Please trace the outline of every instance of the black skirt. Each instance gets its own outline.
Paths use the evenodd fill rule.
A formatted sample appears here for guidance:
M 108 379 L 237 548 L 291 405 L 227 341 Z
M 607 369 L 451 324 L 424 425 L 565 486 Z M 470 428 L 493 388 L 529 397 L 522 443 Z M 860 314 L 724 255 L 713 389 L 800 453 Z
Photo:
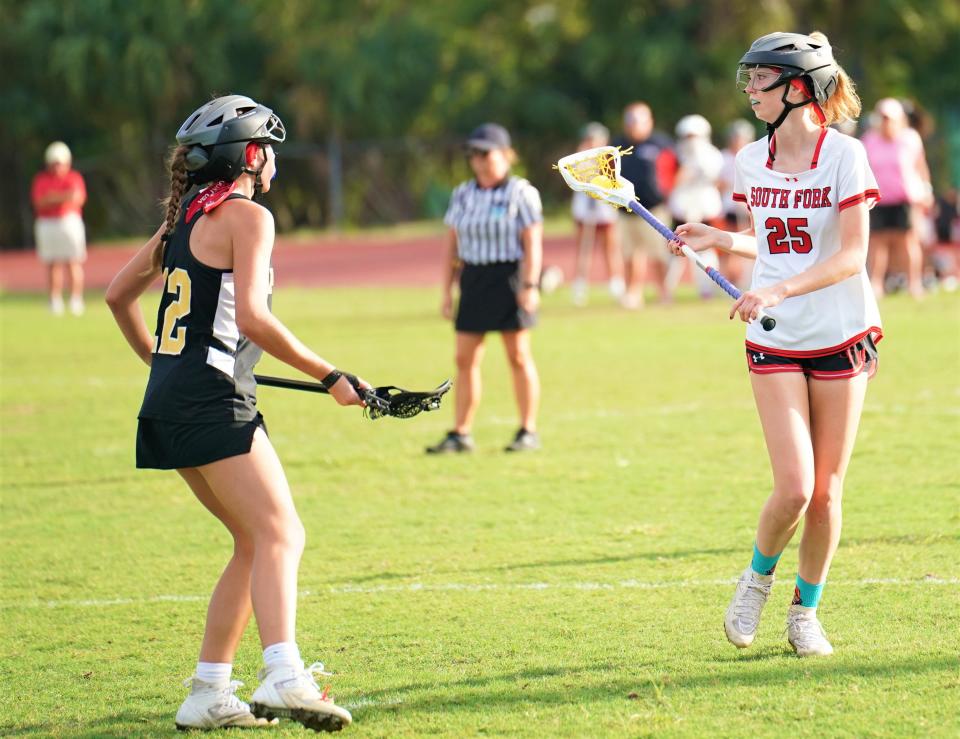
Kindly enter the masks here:
M 460 275 L 460 297 L 455 323 L 457 332 L 482 333 L 490 331 L 513 331 L 532 328 L 536 323 L 537 315 L 519 308 L 517 297 L 520 285 L 520 262 L 504 262 L 482 265 L 465 264 Z
M 136 468 L 165 469 L 175 469 L 196 467 L 230 457 L 249 453 L 252 446 L 252 439 L 257 428 L 267 429 L 262 415 L 258 413 L 254 421 L 192 424 L 164 421 L 146 418 L 139 418 L 136 441 Z
M 869 211 L 870 227 L 872 231 L 892 230 L 901 231 L 908 231 L 912 226 L 911 206 L 907 203 L 888 205 L 877 205 Z

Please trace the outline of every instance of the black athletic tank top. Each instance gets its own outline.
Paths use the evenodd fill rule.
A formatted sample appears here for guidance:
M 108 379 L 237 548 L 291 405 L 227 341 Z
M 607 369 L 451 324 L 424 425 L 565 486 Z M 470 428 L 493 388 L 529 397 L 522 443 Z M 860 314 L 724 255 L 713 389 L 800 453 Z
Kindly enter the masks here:
M 234 280 L 232 271 L 213 268 L 198 261 L 188 247 L 192 230 L 205 211 L 193 203 L 207 191 L 201 191 L 185 200 L 181 207 L 181 216 L 166 246 L 162 264 L 163 290 L 157 316 L 154 350 L 146 392 L 138 417 L 185 423 L 206 423 L 248 421 L 256 419 L 256 386 L 252 370 L 262 354 L 261 349 L 239 333 L 235 319 Z M 225 199 L 243 198 L 238 194 L 230 194 Z

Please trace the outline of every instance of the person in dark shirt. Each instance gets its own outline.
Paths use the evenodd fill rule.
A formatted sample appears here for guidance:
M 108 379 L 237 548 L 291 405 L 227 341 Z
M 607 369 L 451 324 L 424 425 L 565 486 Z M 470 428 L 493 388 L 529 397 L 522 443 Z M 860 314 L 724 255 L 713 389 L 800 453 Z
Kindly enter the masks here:
M 667 136 L 654 130 L 654 119 L 650 106 L 643 102 L 633 102 L 624 109 L 624 135 L 612 143 L 625 150 L 632 146 L 632 151 L 621 158 L 621 174 L 634 185 L 637 201 L 664 223 L 669 220 L 669 213 L 665 205 L 666 197 L 672 188 L 677 165 L 672 142 Z M 671 296 L 665 281 L 670 254 L 659 234 L 642 220 L 631 213 L 620 215 L 620 240 L 625 261 L 627 288 L 622 301 L 624 307 L 634 310 L 644 305 L 643 288 L 647 278 L 648 266 L 652 269 L 661 302 L 668 302 Z
M 352 722 L 352 716 L 317 686 L 313 676 L 323 669 L 318 662 L 306 668 L 296 643 L 297 577 L 306 537 L 284 471 L 257 407 L 254 366 L 263 352 L 320 381 L 339 405 L 363 405 L 350 378 L 303 344 L 270 311 L 274 222 L 270 211 L 253 201 L 255 194 L 270 191 L 277 170 L 275 148 L 287 137 L 282 122 L 272 110 L 243 95 L 228 95 L 206 102 L 181 125 L 170 161 L 171 182 L 164 223 L 113 280 L 104 296 L 125 339 L 151 370 L 138 419 L 136 459 L 139 468 L 175 469 L 204 506 L 223 524 L 233 538 L 233 553 L 211 596 L 196 671 L 189 681 L 191 690 L 174 718 L 179 730 L 264 727 L 284 716 L 317 730 L 335 731 Z M 241 682 L 231 681 L 234 657 L 251 615 L 255 615 L 265 662 L 249 705 L 234 694 Z M 155 334 L 151 334 L 137 300 L 160 278 L 162 283 Z

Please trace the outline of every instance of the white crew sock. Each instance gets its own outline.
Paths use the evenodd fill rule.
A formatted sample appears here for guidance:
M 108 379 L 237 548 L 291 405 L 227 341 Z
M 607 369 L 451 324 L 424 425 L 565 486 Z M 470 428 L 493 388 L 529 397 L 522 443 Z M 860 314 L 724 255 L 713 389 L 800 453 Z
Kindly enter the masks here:
M 300 670 L 303 670 L 303 664 L 297 644 L 292 642 L 280 642 L 266 647 L 263 652 L 264 663 L 268 670 L 277 667 L 289 667 Z
M 207 683 L 219 684 L 229 682 L 232 672 L 232 663 L 216 663 L 199 661 L 196 666 L 195 677 L 200 680 Z

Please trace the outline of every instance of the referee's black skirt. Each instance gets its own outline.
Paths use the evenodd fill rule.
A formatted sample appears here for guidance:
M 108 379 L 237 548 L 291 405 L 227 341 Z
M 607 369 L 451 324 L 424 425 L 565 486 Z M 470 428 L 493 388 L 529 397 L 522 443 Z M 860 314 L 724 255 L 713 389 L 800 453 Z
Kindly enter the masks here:
M 139 419 L 136 440 L 136 468 L 161 469 L 167 470 L 201 466 L 230 457 L 249 453 L 256 428 L 263 428 L 266 433 L 266 426 L 262 415 L 258 413 L 255 419 L 249 421 L 191 424 L 144 418 Z
M 455 323 L 457 332 L 482 333 L 493 331 L 513 331 L 532 328 L 536 323 L 538 316 L 519 307 L 517 297 L 520 285 L 520 262 L 503 262 L 481 265 L 465 264 L 460 275 L 460 297 Z

